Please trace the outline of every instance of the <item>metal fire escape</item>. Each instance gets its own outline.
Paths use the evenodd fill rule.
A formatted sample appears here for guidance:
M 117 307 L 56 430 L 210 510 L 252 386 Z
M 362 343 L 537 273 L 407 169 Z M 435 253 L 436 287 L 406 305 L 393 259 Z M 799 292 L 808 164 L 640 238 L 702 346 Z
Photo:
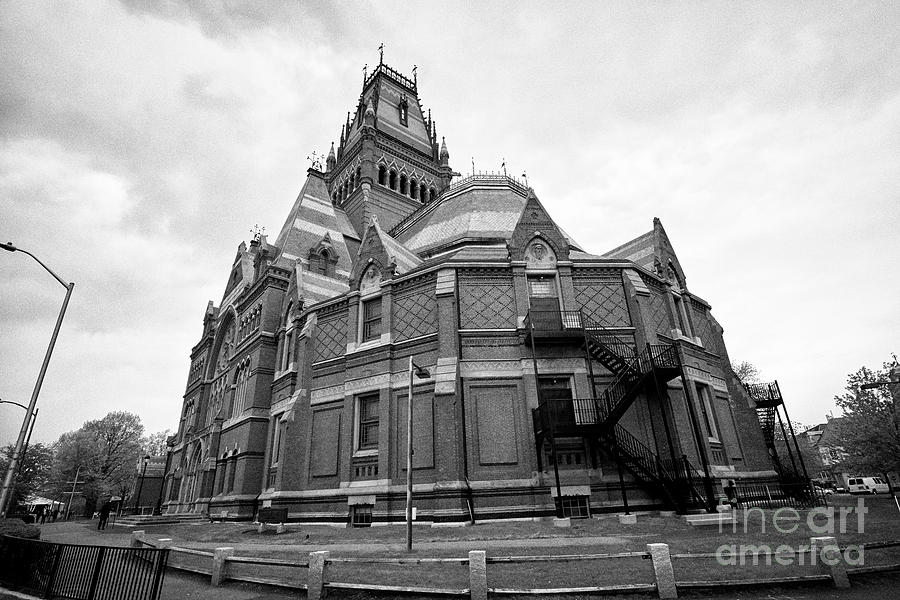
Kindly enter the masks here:
M 754 402 L 763 435 L 764 441 L 779 477 L 783 481 L 789 482 L 809 479 L 792 424 L 788 416 L 786 408 L 778 383 L 774 381 L 769 383 L 745 384 L 745 389 Z M 790 465 L 786 464 L 779 455 L 776 440 L 776 432 L 775 425 L 776 419 L 779 424 L 783 441 L 790 460 Z M 790 437 L 785 428 L 784 420 L 787 420 Z M 779 407 L 784 412 L 785 417 L 783 421 Z
M 538 386 L 539 404 L 532 414 L 538 453 L 548 439 L 554 449 L 556 436 L 581 436 L 597 440 L 600 448 L 615 460 L 620 470 L 625 469 L 653 496 L 660 497 L 680 512 L 696 507 L 711 509 L 708 481 L 690 464 L 685 456 L 662 458 L 618 423 L 640 394 L 656 395 L 662 401 L 667 400 L 664 389 L 665 383 L 683 374 L 675 345 L 650 345 L 639 351 L 629 340 L 624 340 L 591 320 L 581 311 L 531 311 L 525 320 L 525 344 L 531 344 L 537 378 L 537 344 L 580 343 L 584 350 L 593 392 L 591 398 L 573 398 L 557 399 L 543 397 Z M 597 395 L 593 368 L 594 360 L 612 372 L 614 379 Z

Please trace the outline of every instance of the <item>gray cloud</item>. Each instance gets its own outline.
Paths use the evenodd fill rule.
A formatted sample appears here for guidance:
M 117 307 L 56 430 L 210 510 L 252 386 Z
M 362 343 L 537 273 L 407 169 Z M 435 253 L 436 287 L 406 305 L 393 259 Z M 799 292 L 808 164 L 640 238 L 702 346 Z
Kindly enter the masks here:
M 898 283 L 882 275 L 886 264 L 900 253 L 897 166 L 900 155 L 900 17 L 896 4 L 828 5 L 678 3 L 673 5 L 498 3 L 440 6 L 429 3 L 198 3 L 133 1 L 121 3 L 5 3 L 0 6 L 0 47 L 0 236 L 32 249 L 78 286 L 44 392 L 36 439 L 48 440 L 116 407 L 140 413 L 150 431 L 175 425 L 188 364 L 207 299 L 219 301 L 235 248 L 254 223 L 277 231 L 305 175 L 307 153 L 326 150 L 358 96 L 363 64 L 375 65 L 379 43 L 385 42 L 385 62 L 407 72 L 417 63 L 422 101 L 432 109 L 457 170 L 498 170 L 504 157 L 511 173 L 526 171 L 539 197 L 567 231 L 592 251 L 605 251 L 649 229 L 653 215 L 662 218 L 684 263 L 691 288 L 712 303 L 734 358 L 754 361 L 790 395 L 792 416 L 810 422 L 821 419 L 848 371 L 885 360 L 899 336 Z M 26 257 L 5 254 L 0 257 L 0 398 L 27 400 L 63 290 Z M 13 438 L 17 416 L 1 413 L 0 441 Z

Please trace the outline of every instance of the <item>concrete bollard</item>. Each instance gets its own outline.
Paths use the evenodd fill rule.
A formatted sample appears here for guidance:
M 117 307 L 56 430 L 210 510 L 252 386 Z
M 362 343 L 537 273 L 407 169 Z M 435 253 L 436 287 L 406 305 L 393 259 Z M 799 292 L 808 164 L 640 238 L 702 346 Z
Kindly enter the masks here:
M 220 586 L 225 579 L 226 569 L 226 558 L 234 554 L 234 547 L 222 547 L 214 549 L 211 578 L 211 586 L 216 587 Z
M 171 547 L 172 542 L 172 538 L 158 538 L 154 545 L 158 548 L 167 548 Z
M 136 530 L 132 532 L 130 544 L 131 547 L 142 547 L 144 542 L 145 530 Z
M 846 566 L 843 561 L 835 537 L 827 536 L 823 537 L 815 537 L 811 538 L 811 546 L 822 568 L 830 573 L 835 587 L 844 589 L 850 587 Z
M 647 549 L 651 556 L 658 594 L 660 599 L 673 599 L 678 597 L 675 582 L 674 572 L 668 545 L 663 543 L 647 544 Z
M 624 514 L 620 513 L 618 516 L 618 520 L 620 524 L 628 524 L 632 525 L 637 523 L 637 514 Z
M 468 555 L 469 557 L 469 568 L 470 598 L 473 600 L 487 600 L 486 555 L 486 551 L 470 551 Z
M 327 551 L 319 551 L 315 552 L 311 552 L 309 556 L 308 578 L 307 585 L 307 600 L 321 600 L 324 596 L 325 570 L 329 552 Z

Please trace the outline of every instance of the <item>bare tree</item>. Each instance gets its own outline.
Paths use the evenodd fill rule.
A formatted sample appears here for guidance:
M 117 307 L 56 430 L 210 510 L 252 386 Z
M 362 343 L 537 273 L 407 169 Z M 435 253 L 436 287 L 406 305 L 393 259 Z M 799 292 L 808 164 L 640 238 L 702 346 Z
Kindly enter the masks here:
M 753 364 L 747 361 L 743 361 L 739 363 L 731 362 L 731 368 L 742 384 L 747 384 L 758 383 L 760 380 L 760 373 L 757 367 Z

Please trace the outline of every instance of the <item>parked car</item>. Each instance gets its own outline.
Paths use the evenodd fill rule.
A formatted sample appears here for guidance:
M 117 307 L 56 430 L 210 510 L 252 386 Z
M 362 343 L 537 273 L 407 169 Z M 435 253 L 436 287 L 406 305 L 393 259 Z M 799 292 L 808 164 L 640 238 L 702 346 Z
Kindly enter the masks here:
M 853 477 L 848 479 L 848 491 L 852 494 L 867 494 L 888 493 L 889 489 L 888 484 L 880 477 Z

